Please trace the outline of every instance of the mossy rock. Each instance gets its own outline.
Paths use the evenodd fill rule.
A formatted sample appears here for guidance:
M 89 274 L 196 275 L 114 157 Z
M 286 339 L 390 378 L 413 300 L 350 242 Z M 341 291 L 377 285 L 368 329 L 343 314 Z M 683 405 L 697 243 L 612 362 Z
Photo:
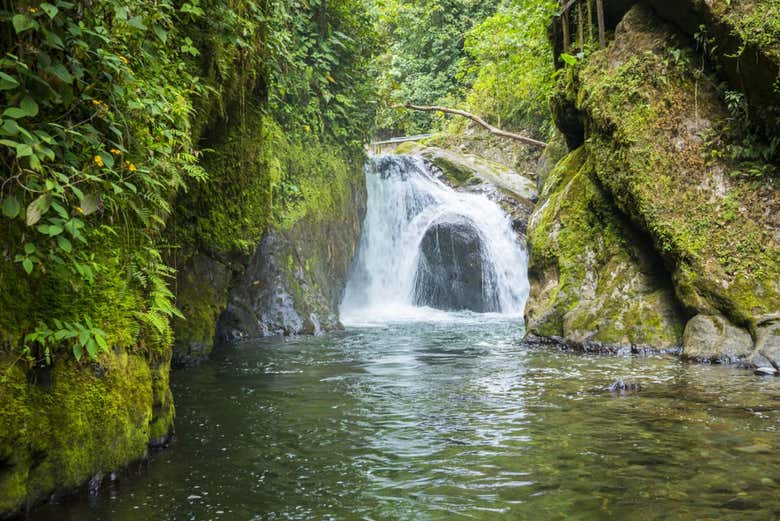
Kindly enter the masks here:
M 165 358 L 151 365 L 146 356 L 120 351 L 102 355 L 99 363 L 80 364 L 68 359 L 58 360 L 50 367 L 35 371 L 27 370 L 7 357 L 0 361 L 0 402 L 3 406 L 0 410 L 0 515 L 31 506 L 45 497 L 72 492 L 95 475 L 114 471 L 146 456 L 148 443 L 154 439 L 159 443 L 171 434 L 174 411 L 168 383 L 168 366 Z
M 697 314 L 719 315 L 754 334 L 761 319 L 780 310 L 780 254 L 773 219 L 779 214 L 776 165 L 764 164 L 768 172 L 757 178 L 741 174 L 749 167 L 720 153 L 721 148 L 730 146 L 726 132 L 730 115 L 711 84 L 698 80 L 697 65 L 682 51 L 688 42 L 662 23 L 648 9 L 638 5 L 630 10 L 615 31 L 615 40 L 607 49 L 596 52 L 574 71 L 576 78 L 559 84 L 559 88 L 574 90 L 562 97 L 576 100 L 576 109 L 585 122 L 584 164 L 588 163 L 588 179 L 600 188 L 613 214 L 624 215 L 642 237 L 655 265 L 667 267 L 666 281 L 673 284 L 675 296 L 687 317 Z M 605 234 L 599 235 L 590 239 L 603 241 Z M 609 318 L 612 312 L 604 311 L 600 317 Z M 624 239 L 628 236 L 621 231 L 618 236 Z
M 529 277 L 531 289 L 525 315 L 527 332 L 540 336 L 558 336 L 574 342 L 594 342 L 648 345 L 661 348 L 679 345 L 684 320 L 676 304 L 668 274 L 643 235 L 634 230 L 629 221 L 619 213 L 600 185 L 594 171 L 594 161 L 587 146 L 583 146 L 565 157 L 550 174 L 543 193 L 529 224 Z

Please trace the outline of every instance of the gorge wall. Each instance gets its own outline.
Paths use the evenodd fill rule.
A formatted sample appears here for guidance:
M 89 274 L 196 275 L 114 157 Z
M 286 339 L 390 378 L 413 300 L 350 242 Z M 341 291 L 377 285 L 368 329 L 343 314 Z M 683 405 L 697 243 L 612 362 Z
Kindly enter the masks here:
M 147 457 L 149 449 L 166 444 L 174 432 L 175 411 L 169 381 L 171 363 L 194 363 L 209 355 L 217 335 L 231 339 L 254 334 L 315 332 L 338 327 L 336 308 L 356 245 L 365 204 L 362 143 L 372 120 L 365 63 L 372 55 L 370 38 L 330 53 L 338 68 L 300 52 L 299 40 L 308 42 L 311 54 L 343 32 L 356 35 L 370 24 L 360 5 L 322 11 L 313 19 L 308 5 L 279 11 L 269 2 L 201 2 L 200 7 L 99 0 L 87 9 L 68 3 L 42 10 L 25 2 L 1 10 L 10 24 L 0 37 L 3 47 L 23 49 L 13 63 L 4 61 L 0 94 L 4 106 L 14 108 L 0 117 L 2 175 L 0 261 L 0 519 L 88 485 L 91 491 L 127 465 Z M 328 81 L 318 67 L 343 79 Z
M 611 44 L 562 72 L 552 103 L 556 122 L 572 150 L 546 179 L 541 199 L 532 217 L 529 231 L 531 295 L 525 314 L 531 335 L 562 337 L 579 344 L 594 342 L 623 345 L 682 346 L 684 356 L 698 360 L 739 362 L 751 366 L 780 362 L 780 235 L 777 156 L 771 157 L 771 140 L 777 133 L 776 96 L 729 72 L 734 65 L 705 69 L 693 41 L 691 18 L 702 20 L 717 15 L 732 39 L 739 37 L 738 23 L 774 7 L 757 1 L 748 12 L 735 7 L 719 13 L 709 12 L 703 2 L 688 2 L 689 9 L 658 10 L 674 21 L 681 11 L 687 17 L 675 28 L 644 3 L 633 6 L 616 26 Z M 775 60 L 779 43 L 777 39 L 759 50 L 744 40 L 741 68 Z M 739 93 L 744 88 L 748 105 L 727 106 L 725 91 Z M 729 55 L 728 47 L 711 50 L 710 67 L 718 66 L 717 56 Z M 763 117 L 745 125 L 741 116 L 763 111 Z M 718 83 L 718 75 L 735 84 Z

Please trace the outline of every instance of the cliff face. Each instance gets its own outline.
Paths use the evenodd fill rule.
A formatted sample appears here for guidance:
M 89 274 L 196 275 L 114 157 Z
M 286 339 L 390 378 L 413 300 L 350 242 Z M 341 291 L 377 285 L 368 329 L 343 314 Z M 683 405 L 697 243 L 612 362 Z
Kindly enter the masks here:
M 559 335 L 577 341 L 594 340 L 662 346 L 682 344 L 687 357 L 760 364 L 777 359 L 777 324 L 780 307 L 780 231 L 776 165 L 738 153 L 746 145 L 744 136 L 735 131 L 737 114 L 724 103 L 724 92 L 701 69 L 700 62 L 689 48 L 689 41 L 642 4 L 630 9 L 615 30 L 614 42 L 564 73 L 553 101 L 556 119 L 570 146 L 576 148 L 546 182 L 543 197 L 531 220 L 531 301 L 527 309 L 529 332 L 541 335 Z
M 306 333 L 311 334 L 339 328 L 338 307 L 352 257 L 356 249 L 366 202 L 365 184 L 361 155 L 341 148 L 288 137 L 272 119 L 265 117 L 257 127 L 240 126 L 228 131 L 227 137 L 218 143 L 210 160 L 212 184 L 184 196 L 177 202 L 176 223 L 171 234 L 185 236 L 190 245 L 173 258 L 178 267 L 176 292 L 184 317 L 174 321 L 174 362 L 180 364 L 195 363 L 207 357 L 217 343 L 253 336 Z

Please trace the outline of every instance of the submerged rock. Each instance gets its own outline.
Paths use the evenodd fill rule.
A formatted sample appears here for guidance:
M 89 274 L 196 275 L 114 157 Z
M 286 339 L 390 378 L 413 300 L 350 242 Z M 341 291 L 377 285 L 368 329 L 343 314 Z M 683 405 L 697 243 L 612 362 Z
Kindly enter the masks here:
M 619 378 L 608 387 L 608 391 L 615 393 L 620 393 L 620 394 L 636 392 L 640 391 L 642 387 L 640 383 L 632 380 L 624 380 L 623 378 Z

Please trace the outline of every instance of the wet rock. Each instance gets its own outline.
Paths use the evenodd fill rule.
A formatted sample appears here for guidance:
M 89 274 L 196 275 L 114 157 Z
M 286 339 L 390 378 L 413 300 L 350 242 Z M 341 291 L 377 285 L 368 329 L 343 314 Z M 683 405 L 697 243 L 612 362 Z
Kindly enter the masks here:
M 720 315 L 705 315 L 699 314 L 687 322 L 683 336 L 683 357 L 695 361 L 721 363 L 736 363 L 748 359 L 753 351 L 753 340 L 748 332 L 736 326 Z
M 778 376 L 778 372 L 775 368 L 771 367 L 758 367 L 758 368 L 754 370 L 754 374 L 758 376 Z
M 466 219 L 462 219 L 434 224 L 428 230 L 423 237 L 420 248 L 420 255 L 415 280 L 415 304 L 448 310 L 469 310 L 477 312 L 493 312 L 500 311 L 495 272 L 489 259 L 484 250 L 483 241 L 476 227 Z
M 624 380 L 623 378 L 619 378 L 611 384 L 608 388 L 610 392 L 623 394 L 628 393 L 636 392 L 640 391 L 642 387 L 641 387 L 640 383 L 632 380 Z
M 756 336 L 755 349 L 752 362 L 756 365 L 770 365 L 776 370 L 780 370 L 780 319 L 771 316 L 760 323 L 756 330 Z

